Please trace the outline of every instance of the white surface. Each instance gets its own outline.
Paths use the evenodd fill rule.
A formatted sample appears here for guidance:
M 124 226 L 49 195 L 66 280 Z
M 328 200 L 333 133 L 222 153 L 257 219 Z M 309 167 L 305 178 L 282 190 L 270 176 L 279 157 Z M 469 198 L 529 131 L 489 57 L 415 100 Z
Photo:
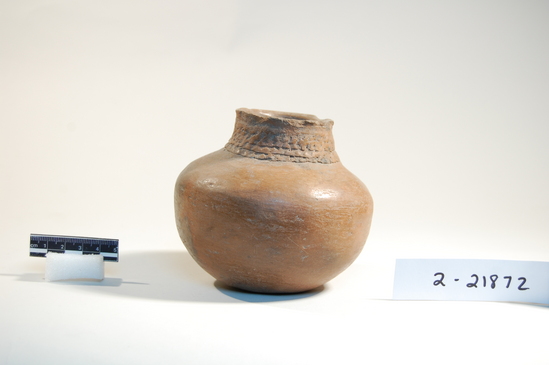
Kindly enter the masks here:
M 308 1 L 71 1 L 0 1 L 0 292 L 0 364 L 153 364 L 247 364 L 484 363 L 527 364 L 549 362 L 546 343 L 549 313 L 546 307 L 504 303 L 438 302 L 396 302 L 378 299 L 391 296 L 394 258 L 469 258 L 549 261 L 549 142 L 549 70 L 549 5 L 545 2 L 495 1 L 430 2 Z M 365 251 L 352 267 L 317 293 L 288 297 L 244 294 L 219 286 L 192 261 L 177 237 L 173 215 L 173 185 L 178 174 L 190 161 L 222 147 L 229 140 L 238 106 L 307 113 L 334 120 L 335 145 L 343 163 L 369 186 L 375 201 L 374 223 Z M 44 259 L 27 257 L 30 232 L 119 238 L 120 263 L 106 263 L 106 278 L 101 284 L 43 282 Z
M 46 255 L 45 274 L 44 280 L 49 281 L 71 280 L 82 279 L 103 280 L 104 276 L 104 265 L 103 256 L 99 255 L 85 255 L 70 253 L 70 251 L 65 254 L 50 252 Z

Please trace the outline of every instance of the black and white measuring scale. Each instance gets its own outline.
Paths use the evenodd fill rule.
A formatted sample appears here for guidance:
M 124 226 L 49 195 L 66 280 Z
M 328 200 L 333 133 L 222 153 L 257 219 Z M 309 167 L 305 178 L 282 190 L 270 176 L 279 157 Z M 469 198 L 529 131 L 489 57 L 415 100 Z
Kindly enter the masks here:
M 119 243 L 118 239 L 112 239 L 85 237 L 52 235 L 36 234 L 30 234 L 30 256 L 41 257 L 46 257 L 47 252 L 88 255 L 102 255 L 105 261 L 113 261 L 118 262 L 118 249 Z

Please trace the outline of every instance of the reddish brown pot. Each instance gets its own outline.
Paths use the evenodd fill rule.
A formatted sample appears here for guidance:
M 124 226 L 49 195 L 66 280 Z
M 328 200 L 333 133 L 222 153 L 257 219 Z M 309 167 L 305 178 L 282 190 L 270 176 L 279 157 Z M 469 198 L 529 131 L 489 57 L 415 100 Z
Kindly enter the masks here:
M 175 189 L 175 208 L 177 225 L 180 236 L 192 257 L 212 276 L 228 285 L 250 291 L 268 293 L 286 293 L 306 291 L 321 286 L 347 268 L 361 252 L 369 232 L 373 208 L 372 198 L 365 185 L 342 165 L 335 151 L 331 129 L 334 122 L 328 119 L 321 120 L 312 115 L 238 108 L 234 134 L 226 146 L 191 163 L 178 177 Z

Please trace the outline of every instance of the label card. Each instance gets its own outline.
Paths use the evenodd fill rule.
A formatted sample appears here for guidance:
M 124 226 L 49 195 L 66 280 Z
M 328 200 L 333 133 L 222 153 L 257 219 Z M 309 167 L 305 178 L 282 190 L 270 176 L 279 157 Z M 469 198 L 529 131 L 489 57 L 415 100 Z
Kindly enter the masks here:
M 549 262 L 500 260 L 454 259 L 396 259 L 393 293 L 393 299 L 400 300 L 450 300 L 523 302 L 545 304 L 549 304 Z

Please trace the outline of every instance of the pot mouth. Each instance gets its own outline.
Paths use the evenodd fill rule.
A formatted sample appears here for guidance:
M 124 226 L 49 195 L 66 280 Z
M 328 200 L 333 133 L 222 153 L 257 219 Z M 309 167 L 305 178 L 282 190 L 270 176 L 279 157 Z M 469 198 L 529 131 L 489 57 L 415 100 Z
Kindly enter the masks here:
M 325 164 L 334 163 L 339 161 L 335 148 L 332 133 L 333 120 L 327 119 L 320 119 L 314 115 L 298 113 L 283 112 L 260 109 L 253 109 L 241 108 L 236 111 L 237 115 L 233 135 L 225 147 L 227 151 L 247 157 L 263 160 L 279 161 L 301 163 L 321 163 Z
M 237 112 L 243 113 L 254 116 L 260 120 L 266 122 L 270 121 L 273 122 L 280 122 L 291 125 L 295 127 L 303 127 L 312 125 L 329 128 L 333 126 L 334 122 L 330 119 L 321 119 L 314 115 L 301 113 L 276 111 L 261 109 L 238 108 Z

